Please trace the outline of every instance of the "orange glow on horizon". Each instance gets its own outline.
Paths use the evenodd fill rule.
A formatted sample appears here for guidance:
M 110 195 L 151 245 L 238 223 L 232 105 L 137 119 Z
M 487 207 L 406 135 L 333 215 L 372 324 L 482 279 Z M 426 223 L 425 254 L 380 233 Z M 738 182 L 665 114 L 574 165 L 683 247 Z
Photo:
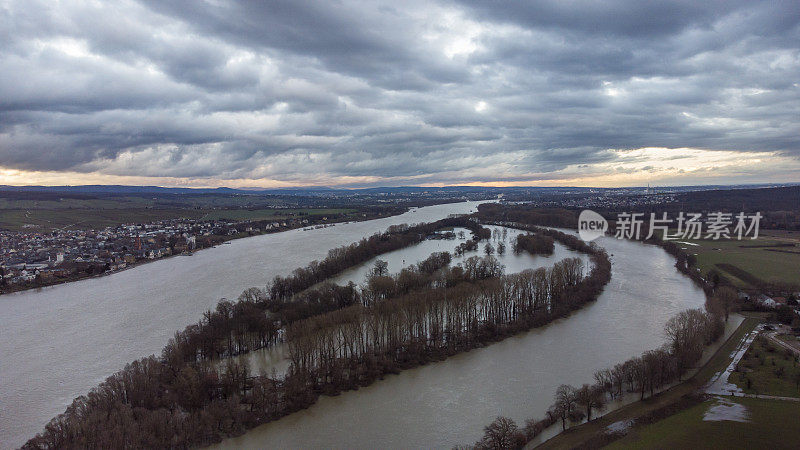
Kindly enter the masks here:
M 86 172 L 29 171 L 0 167 L 0 185 L 28 186 L 35 185 L 57 186 L 62 185 L 147 185 L 166 187 L 202 188 L 254 188 L 337 187 L 345 189 L 368 186 L 409 186 L 432 187 L 465 186 L 494 187 L 543 187 L 552 186 L 575 187 L 621 187 L 642 186 L 647 184 L 664 186 L 677 185 L 726 184 L 800 182 L 800 160 L 772 153 L 742 152 L 687 149 L 643 148 L 632 150 L 612 150 L 614 156 L 607 161 L 590 164 L 574 164 L 557 171 L 546 173 L 504 173 L 497 168 L 470 169 L 461 173 L 457 172 L 441 173 L 439 177 L 448 181 L 432 181 L 438 174 L 407 177 L 351 176 L 317 175 L 297 182 L 298 177 L 291 181 L 266 178 L 249 178 L 231 179 L 207 177 L 163 177 L 107 174 L 98 171 Z M 492 174 L 497 179 L 489 181 L 474 181 L 489 178 Z

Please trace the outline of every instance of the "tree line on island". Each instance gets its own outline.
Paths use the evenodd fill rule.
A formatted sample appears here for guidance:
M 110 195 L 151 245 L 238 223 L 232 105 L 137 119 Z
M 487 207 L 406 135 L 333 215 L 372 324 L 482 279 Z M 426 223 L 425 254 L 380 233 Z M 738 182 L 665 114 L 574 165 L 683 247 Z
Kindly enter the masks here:
M 548 230 L 546 235 L 590 256 L 592 266 L 587 275 L 582 258 L 569 258 L 550 267 L 508 275 L 493 256 L 467 258 L 461 265 L 450 267 L 451 255 L 440 252 L 392 276 L 378 263 L 362 290 L 353 285 L 339 286 L 323 281 L 347 267 L 363 263 L 375 256 L 421 240 L 438 229 L 455 226 L 471 229 L 474 241 L 491 236 L 489 230 L 466 218 L 452 218 L 430 224 L 397 227 L 351 246 L 333 250 L 325 260 L 297 270 L 289 277 L 277 277 L 265 290 L 247 289 L 236 303 L 223 301 L 198 323 L 175 335 L 159 357 L 151 356 L 132 363 L 71 404 L 64 413 L 51 420 L 44 431 L 28 442 L 25 448 L 51 448 L 186 447 L 206 445 L 312 405 L 321 394 L 332 394 L 370 384 L 388 374 L 447 357 L 547 323 L 596 299 L 611 276 L 611 263 L 603 250 L 564 233 Z M 291 362 L 285 374 L 251 374 L 247 364 L 232 356 L 280 342 L 285 340 Z
M 377 256 L 421 242 L 437 230 L 452 227 L 461 227 L 471 230 L 474 239 L 489 235 L 490 231 L 465 217 L 452 217 L 428 224 L 391 226 L 383 233 L 373 235 L 353 244 L 332 249 L 323 261 L 313 261 L 308 266 L 295 269 L 289 276 L 276 276 L 265 289 L 253 288 L 245 290 L 236 302 L 221 300 L 215 310 L 206 311 L 201 320 L 175 335 L 165 349 L 167 357 L 187 362 L 208 361 L 240 354 L 274 345 L 280 341 L 281 330 L 293 322 L 356 304 L 361 300 L 359 289 L 353 284 L 342 286 L 326 281 L 345 270 L 363 263 Z
M 286 333 L 291 363 L 288 375 L 301 377 L 315 390 L 331 393 L 364 385 L 385 374 L 446 357 L 546 323 L 575 309 L 592 298 L 603 285 L 599 269 L 585 278 L 583 272 L 583 261 L 579 258 L 564 259 L 549 269 L 532 270 L 506 276 L 494 257 L 471 257 L 463 267 L 447 268 L 426 289 L 416 290 L 387 301 L 377 301 L 370 306 L 356 305 L 292 324 Z

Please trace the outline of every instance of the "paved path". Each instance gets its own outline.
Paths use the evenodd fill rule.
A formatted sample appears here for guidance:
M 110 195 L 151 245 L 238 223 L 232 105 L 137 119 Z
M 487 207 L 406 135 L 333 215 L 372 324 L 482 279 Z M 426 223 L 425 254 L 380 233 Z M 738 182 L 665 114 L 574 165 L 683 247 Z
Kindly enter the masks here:
M 771 341 L 785 349 L 792 351 L 796 355 L 800 355 L 800 349 L 785 342 L 776 336 L 777 332 L 775 331 L 765 333 L 765 336 Z
M 796 402 L 800 402 L 800 398 L 796 397 L 792 397 L 774 396 L 770 395 L 752 394 L 734 394 L 734 396 L 741 397 L 755 398 L 775 400 L 792 401 Z
M 775 337 L 776 331 L 762 333 L 763 325 L 759 325 L 752 331 L 743 337 L 735 352 L 732 360 L 726 369 L 715 374 L 704 388 L 704 392 L 718 396 L 728 396 L 754 398 L 789 401 L 800 402 L 800 398 L 757 394 L 746 394 L 737 385 L 727 382 L 728 378 L 733 371 L 736 365 L 747 351 L 756 337 L 761 333 L 773 342 L 800 355 L 800 350 L 799 350 Z
M 708 394 L 725 396 L 732 395 L 743 395 L 744 393 L 736 384 L 728 383 L 728 378 L 759 333 L 760 333 L 764 325 L 758 325 L 749 333 L 744 336 L 738 345 L 728 366 L 723 370 L 714 374 L 706 385 L 703 390 Z

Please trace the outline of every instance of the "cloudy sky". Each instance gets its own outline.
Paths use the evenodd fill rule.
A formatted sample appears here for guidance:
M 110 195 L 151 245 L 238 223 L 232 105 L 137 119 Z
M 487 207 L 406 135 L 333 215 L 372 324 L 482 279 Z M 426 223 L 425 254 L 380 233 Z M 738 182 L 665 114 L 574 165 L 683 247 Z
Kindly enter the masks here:
M 486 184 L 501 185 L 584 185 L 701 184 L 800 181 L 800 1 L 699 1 L 671 2 L 554 0 L 549 2 L 439 1 L 264 1 L 202 0 L 78 1 L 0 0 L 0 184 L 151 184 L 169 186 L 360 186 Z

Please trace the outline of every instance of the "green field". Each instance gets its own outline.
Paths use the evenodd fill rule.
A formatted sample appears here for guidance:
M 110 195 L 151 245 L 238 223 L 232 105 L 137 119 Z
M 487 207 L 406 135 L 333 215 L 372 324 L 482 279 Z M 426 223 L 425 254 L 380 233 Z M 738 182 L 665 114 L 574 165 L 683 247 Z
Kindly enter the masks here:
M 800 402 L 768 399 L 726 397 L 722 400 L 714 397 L 709 400 L 649 425 L 634 428 L 624 437 L 607 447 L 622 449 L 657 448 L 796 448 L 800 445 L 800 427 L 796 427 L 794 418 L 800 414 Z M 787 358 L 784 350 L 765 340 L 756 339 L 740 362 L 740 367 L 752 381 L 749 389 L 741 372 L 734 372 L 728 380 L 738 385 L 747 393 L 795 397 L 800 396 L 800 391 L 792 377 L 800 370 L 792 357 Z M 712 421 L 703 419 L 710 408 L 726 410 L 732 402 L 744 406 L 747 412 L 746 422 L 730 420 Z M 707 380 L 709 374 L 724 367 L 730 359 L 731 348 L 726 345 L 698 375 Z M 784 375 L 778 378 L 775 371 L 780 367 L 784 367 Z M 753 326 L 740 327 L 740 331 L 746 331 Z M 735 336 L 730 342 L 742 339 Z
M 189 219 L 242 221 L 253 220 L 282 220 L 290 217 L 307 216 L 336 216 L 341 214 L 350 215 L 355 219 L 361 216 L 355 208 L 303 208 L 288 204 L 286 199 L 272 196 L 262 196 L 209 194 L 195 195 L 158 194 L 148 195 L 109 195 L 99 194 L 71 196 L 65 194 L 65 198 L 54 195 L 43 195 L 37 198 L 0 197 L 0 229 L 42 231 L 59 228 L 78 229 L 100 229 L 126 223 L 145 223 L 168 219 L 182 218 Z
M 130 208 L 54 209 L 34 209 L 26 210 L 12 209 L 0 210 L 0 229 L 39 231 L 45 231 L 57 228 L 78 229 L 99 229 L 126 223 L 145 223 L 174 218 L 241 221 L 246 220 L 281 220 L 289 217 L 306 216 L 331 216 L 337 214 L 352 214 L 358 210 L 352 209 L 258 209 L 254 210 L 240 209 L 199 209 L 183 208 L 157 209 L 128 207 Z
M 685 252 L 697 255 L 697 265 L 704 274 L 708 274 L 712 269 L 716 270 L 740 288 L 756 288 L 752 284 L 738 277 L 719 265 L 730 264 L 739 268 L 767 283 L 775 283 L 800 284 L 800 232 L 763 230 L 757 240 L 687 240 L 678 242 L 689 242 L 696 245 L 681 245 Z
M 11 230 L 45 231 L 56 228 L 79 229 L 100 229 L 125 223 L 144 223 L 175 218 L 199 218 L 204 212 L 200 210 L 182 209 L 159 210 L 155 209 L 89 209 L 43 210 L 0 210 L 0 228 Z
M 729 382 L 736 384 L 747 394 L 759 394 L 790 397 L 800 397 L 800 369 L 791 351 L 781 348 L 763 338 L 757 338 L 739 362 L 739 369 L 730 375 Z
M 797 418 L 800 414 L 800 402 L 746 398 L 726 398 L 726 401 L 736 403 L 745 407 L 748 415 L 748 423 L 729 420 L 715 421 L 703 420 L 710 407 L 720 407 L 720 401 L 716 399 L 709 400 L 658 422 L 633 430 L 625 437 L 611 444 L 608 448 L 623 449 L 643 449 L 662 448 L 666 449 L 689 448 L 729 449 L 734 448 L 765 448 L 775 449 L 800 447 L 800 429 L 797 425 Z
M 25 200 L 0 198 L 0 210 L 55 210 L 78 209 L 116 209 L 139 208 L 151 207 L 156 206 L 154 201 L 150 199 L 139 197 L 114 197 L 115 198 L 79 199 L 45 200 Z M 161 209 L 166 208 L 166 206 L 162 206 Z
M 200 218 L 206 220 L 234 220 L 236 221 L 249 220 L 279 219 L 291 216 L 330 216 L 338 214 L 348 214 L 356 212 L 356 209 L 259 209 L 257 210 L 217 210 L 209 211 Z

